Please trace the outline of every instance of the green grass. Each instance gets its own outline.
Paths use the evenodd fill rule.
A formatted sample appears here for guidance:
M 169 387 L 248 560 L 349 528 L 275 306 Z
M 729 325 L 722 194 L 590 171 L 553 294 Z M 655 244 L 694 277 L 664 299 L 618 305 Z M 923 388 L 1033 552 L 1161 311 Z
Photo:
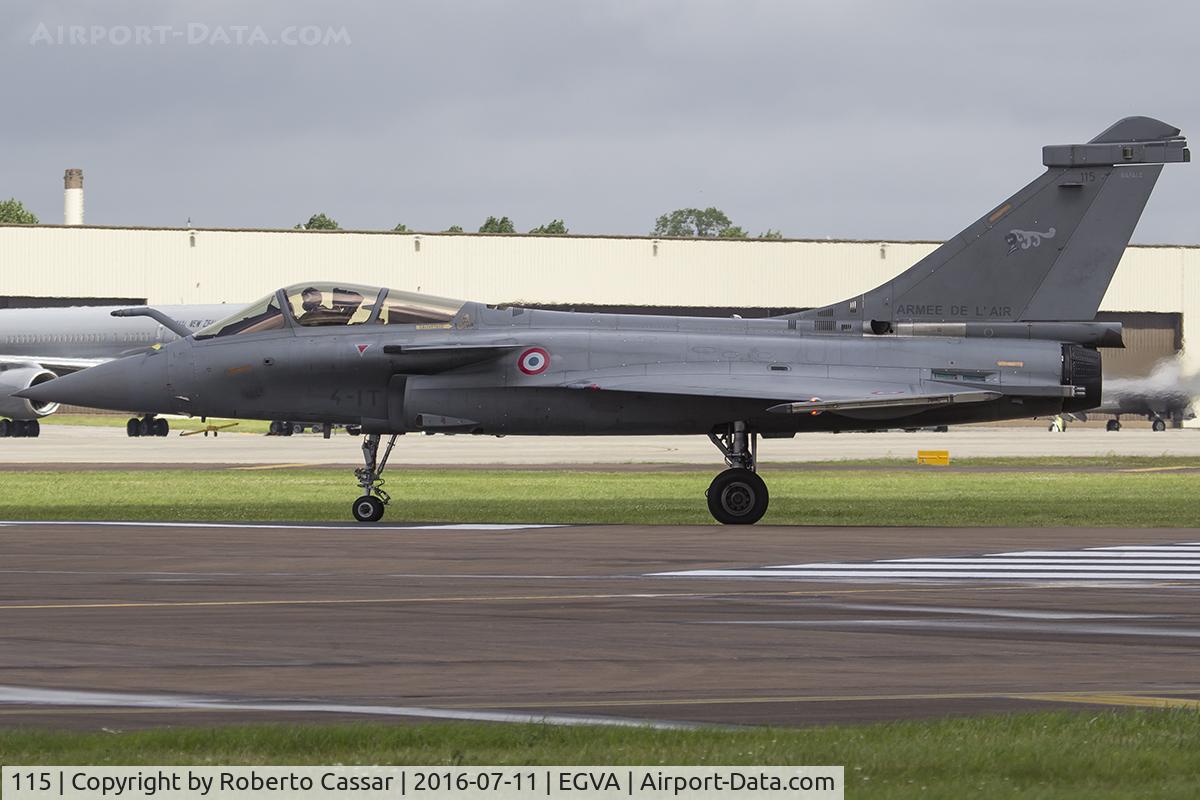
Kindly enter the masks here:
M 842 470 L 762 471 L 772 493 L 765 524 L 850 525 L 1193 527 L 1200 523 L 1200 473 L 956 472 L 931 468 L 927 471 Z M 278 521 L 346 520 L 356 491 L 348 469 L 245 470 L 5 472 L 0 497 L 0 519 L 241 520 Z M 386 519 L 393 521 L 710 524 L 703 496 L 713 471 L 647 472 L 584 472 L 536 470 L 442 470 L 396 469 L 385 486 L 394 498 Z
M 1010 467 L 1029 468 L 1040 467 L 1068 469 L 1093 468 L 1110 468 L 1117 469 L 1136 468 L 1189 467 L 1200 468 L 1200 457 L 1160 455 L 1154 456 L 1137 456 L 1112 453 L 1094 456 L 1043 456 L 955 457 L 952 452 L 951 467 Z M 772 466 L 793 465 L 818 466 L 918 466 L 914 457 L 900 457 L 793 462 L 766 461 L 761 463 L 764 470 Z
M 19 731 L 0 733 L 0 763 L 25 765 L 112 764 L 230 764 L 599 765 L 610 764 L 721 765 L 822 764 L 846 766 L 847 798 L 1101 798 L 1194 798 L 1200 773 L 1200 715 L 1193 710 L 1075 713 L 1059 712 L 785 730 L 781 729 L 670 731 L 609 728 L 573 728 L 532 725 L 441 724 L 421 725 L 262 725 L 216 728 L 176 728 L 114 734 Z
M 43 425 L 57 425 L 91 427 L 111 427 L 124 429 L 129 416 L 98 414 L 54 414 L 39 421 Z M 234 420 L 210 418 L 207 424 L 218 425 L 226 425 L 237 422 L 234 426 L 222 431 L 222 433 L 251 433 L 266 434 L 270 422 L 254 420 Z M 169 417 L 171 431 L 203 430 L 207 425 L 198 418 L 183 418 Z

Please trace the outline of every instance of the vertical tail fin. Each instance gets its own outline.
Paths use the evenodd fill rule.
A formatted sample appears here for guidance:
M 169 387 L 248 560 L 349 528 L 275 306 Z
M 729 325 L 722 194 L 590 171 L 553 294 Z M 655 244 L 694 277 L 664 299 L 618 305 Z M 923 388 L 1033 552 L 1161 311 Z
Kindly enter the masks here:
M 1164 164 L 1191 160 L 1180 130 L 1148 117 L 1128 117 L 1116 123 L 1086 144 L 1048 146 L 1042 149 L 1046 172 L 902 274 L 856 298 L 795 316 L 864 320 L 885 331 L 897 322 L 1002 321 L 1065 321 L 1092 320 Z

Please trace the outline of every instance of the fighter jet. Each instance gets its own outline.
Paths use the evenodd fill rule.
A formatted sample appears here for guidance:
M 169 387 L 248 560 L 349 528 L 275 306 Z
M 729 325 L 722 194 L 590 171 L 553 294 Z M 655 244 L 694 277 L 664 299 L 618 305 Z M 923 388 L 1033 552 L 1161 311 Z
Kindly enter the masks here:
M 1117 431 L 1121 429 L 1121 416 L 1144 416 L 1150 421 L 1152 430 L 1158 432 L 1166 431 L 1169 420 L 1178 426 L 1186 419 L 1193 417 L 1192 400 L 1197 394 L 1182 382 L 1166 383 L 1157 380 L 1162 375 L 1156 374 L 1144 379 L 1113 379 L 1107 384 L 1101 405 L 1094 412 L 1100 414 L 1111 414 L 1114 418 L 1106 421 L 1106 431 Z
M 90 367 L 175 340 L 180 336 L 157 321 L 145 317 L 135 320 L 116 320 L 111 316 L 116 306 L 9 309 L 0 310 L 0 437 L 37 437 L 40 433 L 40 419 L 57 411 L 58 403 L 38 402 L 13 396 L 15 392 L 44 383 L 58 376 Z M 165 305 L 159 310 L 192 333 L 229 314 L 230 306 L 214 305 Z M 138 419 L 131 419 L 126 427 L 130 435 L 168 435 L 168 421 L 148 415 Z
M 1108 432 L 1121 431 L 1121 416 L 1144 416 L 1150 421 L 1152 430 L 1158 432 L 1166 431 L 1169 420 L 1178 428 L 1184 420 L 1194 418 L 1192 399 L 1200 396 L 1200 375 L 1186 375 L 1177 361 L 1171 360 L 1158 364 L 1149 376 L 1133 378 L 1112 378 L 1105 381 L 1100 405 L 1089 413 L 1114 416 L 1105 423 Z M 1059 416 L 1048 426 L 1051 431 L 1065 431 L 1068 426 L 1066 417 Z M 1070 414 L 1071 419 L 1086 422 L 1089 414 Z
M 706 504 L 716 521 L 729 524 L 757 523 L 769 506 L 768 486 L 758 474 L 758 440 L 793 436 L 798 432 L 923 427 L 1049 415 L 1095 407 L 1101 398 L 1101 346 L 1121 346 L 1120 324 L 1091 322 L 1164 164 L 1190 160 L 1179 130 L 1155 119 L 1135 117 L 1119 121 L 1086 144 L 1046 146 L 1042 153 L 1045 172 L 900 275 L 877 288 L 828 306 L 765 320 L 559 312 L 483 304 L 345 283 L 304 283 L 281 289 L 212 326 L 153 352 L 119 360 L 23 390 L 29 400 L 238 418 L 292 419 L 362 426 L 364 465 L 355 472 L 361 494 L 351 509 L 357 521 L 378 521 L 389 501 L 382 477 L 398 435 L 412 432 L 493 435 L 564 435 L 667 434 L 708 436 L 728 465 L 709 485 Z

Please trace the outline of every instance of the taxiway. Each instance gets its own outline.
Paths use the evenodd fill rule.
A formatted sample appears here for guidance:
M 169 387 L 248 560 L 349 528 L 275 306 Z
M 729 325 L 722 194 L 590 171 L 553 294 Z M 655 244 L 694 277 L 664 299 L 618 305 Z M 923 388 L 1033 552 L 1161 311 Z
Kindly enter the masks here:
M 0 522 L 0 724 L 96 728 L 282 719 L 462 719 L 619 724 L 806 724 L 1064 707 L 1200 706 L 1195 660 L 1200 651 L 1200 534 L 1196 530 L 812 528 L 442 526 L 208 525 Z
M 915 459 L 919 449 L 949 450 L 952 458 L 1053 456 L 1068 457 L 1104 456 L 1114 453 L 1127 456 L 1200 456 L 1200 430 L 1182 429 L 1158 433 L 1133 425 L 1111 434 L 1095 423 L 1073 426 L 1067 433 L 1050 433 L 1040 426 L 962 426 L 946 432 L 813 433 L 761 442 L 760 452 L 763 464 L 858 459 Z M 214 437 L 127 438 L 122 428 L 73 426 L 45 424 L 38 439 L 0 439 L 0 464 L 23 468 L 105 463 L 127 466 L 344 466 L 361 464 L 360 439 L 340 432 L 328 441 L 310 433 L 286 438 L 230 432 Z M 503 465 L 527 466 L 546 465 L 694 464 L 715 467 L 721 464 L 720 454 L 704 436 L 536 437 L 433 436 L 410 434 L 400 438 L 390 464 L 420 466 Z

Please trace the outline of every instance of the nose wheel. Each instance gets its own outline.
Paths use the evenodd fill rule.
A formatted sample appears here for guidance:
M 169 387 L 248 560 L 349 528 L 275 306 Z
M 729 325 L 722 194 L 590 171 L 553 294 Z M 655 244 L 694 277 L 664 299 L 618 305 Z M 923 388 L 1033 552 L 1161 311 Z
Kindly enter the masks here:
M 355 476 L 363 493 L 352 505 L 352 513 L 357 522 L 377 522 L 383 517 L 386 505 L 390 502 L 390 496 L 382 488 L 384 481 L 382 476 L 391 453 L 395 445 L 397 434 L 391 435 L 382 457 L 378 459 L 378 449 L 381 437 L 378 433 L 364 436 L 362 446 L 364 466 L 355 470 Z
M 755 473 L 747 469 L 731 468 L 721 473 L 715 477 L 706 493 L 708 508 L 714 519 L 723 524 L 753 524 L 760 520 L 767 510 L 769 499 L 768 489 L 764 481 Z
M 385 508 L 385 504 L 380 498 L 372 495 L 365 495 L 355 500 L 352 509 L 352 513 L 355 519 L 359 522 L 376 522 L 383 518 Z
M 729 468 L 715 477 L 706 493 L 708 508 L 714 519 L 723 524 L 753 524 L 759 521 L 768 510 L 769 494 L 765 481 L 756 474 L 757 434 L 747 430 L 744 422 L 735 422 L 723 433 L 710 433 L 709 438 L 722 453 Z

